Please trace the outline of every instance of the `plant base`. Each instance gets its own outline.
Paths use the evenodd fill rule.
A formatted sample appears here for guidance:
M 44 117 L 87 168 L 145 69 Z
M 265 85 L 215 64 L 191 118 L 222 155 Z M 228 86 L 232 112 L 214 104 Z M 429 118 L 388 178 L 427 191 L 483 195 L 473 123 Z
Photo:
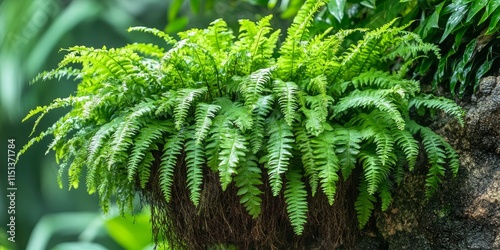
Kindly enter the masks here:
M 257 218 L 253 219 L 239 202 L 240 198 L 234 185 L 230 185 L 226 191 L 222 191 L 218 175 L 206 170 L 204 174 L 204 182 L 199 206 L 195 207 L 189 198 L 189 192 L 186 186 L 186 176 L 184 162 L 179 161 L 175 169 L 171 201 L 167 203 L 159 187 L 158 160 L 154 164 L 148 185 L 141 192 L 143 200 L 151 207 L 151 218 L 153 234 L 157 243 L 163 238 L 175 249 L 183 248 L 188 249 L 208 249 L 219 245 L 234 246 L 238 249 L 332 249 L 340 247 L 348 248 L 352 247 L 358 234 L 357 223 L 354 206 L 354 200 L 357 195 L 356 184 L 350 178 L 346 181 L 339 181 L 334 205 L 330 206 L 325 196 L 320 192 L 314 197 L 309 197 L 308 202 L 309 206 L 308 221 L 301 236 L 295 235 L 287 215 L 285 200 L 282 193 L 276 197 L 272 196 L 266 177 L 261 188 L 264 192 L 262 196 L 261 213 Z

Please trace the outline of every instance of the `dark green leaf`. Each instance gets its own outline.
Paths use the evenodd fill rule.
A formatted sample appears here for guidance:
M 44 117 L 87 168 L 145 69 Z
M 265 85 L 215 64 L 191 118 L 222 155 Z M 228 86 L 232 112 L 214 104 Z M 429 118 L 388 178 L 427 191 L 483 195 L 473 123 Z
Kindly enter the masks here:
M 472 18 L 488 4 L 488 0 L 475 0 L 477 1 L 473 1 L 472 5 L 469 11 L 469 13 L 466 20 L 467 23 L 472 20 Z
M 450 10 L 451 14 L 446 25 L 445 30 L 441 38 L 440 43 L 442 43 L 448 36 L 451 33 L 455 30 L 462 20 L 467 12 L 466 9 L 467 9 L 467 5 L 469 1 L 464 0 L 461 0 L 454 2 L 446 7 L 449 12 Z
M 462 29 L 455 33 L 455 42 L 452 48 L 452 49 L 455 53 L 460 47 L 463 41 L 463 39 L 462 39 L 467 30 L 467 28 L 466 27 L 462 28 Z
M 344 15 L 344 11 L 345 5 L 346 0 L 331 0 L 328 4 L 328 9 L 331 14 L 340 22 L 342 21 Z
M 376 4 L 376 0 L 364 0 L 366 1 L 362 1 L 360 4 L 366 7 L 373 9 L 375 9 Z
M 478 25 L 482 23 L 488 19 L 495 11 L 500 5 L 500 1 L 496 0 L 490 0 L 487 6 L 486 5 L 486 9 L 478 24 Z
M 494 47 L 489 47 L 489 49 L 488 53 L 486 57 L 486 61 L 482 64 L 479 67 L 476 72 L 476 74 L 474 80 L 474 92 L 476 91 L 478 86 L 479 86 L 479 82 L 480 80 L 490 69 L 494 60 L 493 61 L 491 57 L 492 55 L 492 48 Z
M 500 20 L 500 10 L 498 10 L 492 15 L 490 23 L 487 30 L 486 35 L 491 35 L 495 33 L 495 32 L 499 30 L 500 26 L 498 24 Z M 499 0 L 498 2 L 500 2 Z
M 439 24 L 438 26 L 440 14 L 445 2 L 442 2 L 442 3 L 438 5 L 432 15 L 425 21 L 425 25 L 421 33 L 424 38 L 428 36 L 429 31 L 433 28 L 439 28 Z

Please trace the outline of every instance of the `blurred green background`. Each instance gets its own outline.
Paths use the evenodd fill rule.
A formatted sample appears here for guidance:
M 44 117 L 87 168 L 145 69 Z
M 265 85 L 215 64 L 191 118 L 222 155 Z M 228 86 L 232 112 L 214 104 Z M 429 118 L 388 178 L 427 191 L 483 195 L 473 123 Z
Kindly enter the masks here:
M 23 156 L 16 166 L 16 244 L 10 244 L 6 239 L 8 218 L 7 177 L 7 139 L 16 139 L 16 152 L 28 141 L 33 121 L 21 122 L 22 118 L 33 108 L 49 104 L 54 98 L 68 96 L 76 90 L 76 83 L 69 80 L 42 82 L 32 85 L 28 84 L 38 73 L 55 68 L 64 55 L 59 49 L 77 45 L 117 47 L 137 41 L 144 42 L 157 42 L 154 37 L 137 33 L 130 34 L 125 31 L 131 26 L 146 26 L 174 32 L 191 27 L 206 27 L 214 18 L 224 17 L 232 27 L 237 27 L 237 20 L 241 18 L 255 19 L 273 11 L 255 1 L 225 1 L 209 0 L 205 1 L 133 0 L 5 0 L 0 2 L 0 137 L 2 147 L 0 157 L 2 169 L 0 173 L 0 212 L 0 249 L 118 249 L 140 249 L 151 241 L 147 212 L 123 218 L 113 213 L 104 217 L 100 212 L 96 195 L 87 195 L 85 187 L 68 191 L 67 184 L 62 190 L 58 188 L 56 177 L 58 169 L 52 153 L 45 155 L 46 147 L 51 139 L 47 139 L 36 145 Z M 51 125 L 66 110 L 58 110 L 49 114 L 42 122 L 38 131 Z M 281 27 L 289 21 L 278 21 Z

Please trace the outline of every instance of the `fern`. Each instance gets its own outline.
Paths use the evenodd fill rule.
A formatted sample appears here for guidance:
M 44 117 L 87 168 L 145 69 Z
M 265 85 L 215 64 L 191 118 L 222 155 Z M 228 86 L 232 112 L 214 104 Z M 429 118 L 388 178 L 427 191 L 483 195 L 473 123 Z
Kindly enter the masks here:
M 166 202 L 177 198 L 172 189 L 177 168 L 185 166 L 190 201 L 199 206 L 206 172 L 218 175 L 223 191 L 233 182 L 241 204 L 254 219 L 261 214 L 262 194 L 270 191 L 277 200 L 282 190 L 288 215 L 295 234 L 302 235 L 307 218 L 309 194 L 314 197 L 319 190 L 325 194 L 330 205 L 334 204 L 339 178 L 348 181 L 358 167 L 361 174 L 355 206 L 360 228 L 366 224 L 375 208 L 376 196 L 380 199 L 381 210 L 387 210 L 391 203 L 393 183 L 400 185 L 406 172 L 415 168 L 421 141 L 430 165 L 425 184 L 427 196 L 435 192 L 447 170 L 456 176 L 459 166 L 458 154 L 443 138 L 414 120 L 414 109 L 420 114 L 437 109 L 455 118 L 463 125 L 463 110 L 447 98 L 420 93 L 420 82 L 406 78 L 407 71 L 417 59 L 438 51 L 436 46 L 424 42 L 415 34 L 403 30 L 407 27 L 393 27 L 391 22 L 375 30 L 358 29 L 333 32 L 332 28 L 322 31 L 312 30 L 311 25 L 317 12 L 323 8 L 324 1 L 307 0 L 290 27 L 282 45 L 276 44 L 281 31 L 272 29 L 270 15 L 257 22 L 242 19 L 237 39 L 222 18 L 213 22 L 205 29 L 193 29 L 178 33 L 179 41 L 157 29 L 136 27 L 129 30 L 152 34 L 164 40 L 169 49 L 153 44 L 136 43 L 117 48 L 70 47 L 57 69 L 40 74 L 34 81 L 67 78 L 79 81 L 76 94 L 30 111 L 23 121 L 36 116 L 30 140 L 21 150 L 18 157 L 34 144 L 49 136 L 53 136 L 47 151 L 54 150 L 59 169 L 58 182 L 62 187 L 62 175 L 67 172 L 71 188 L 77 188 L 83 171 L 88 193 L 97 193 L 103 210 L 108 211 L 111 200 L 115 200 L 121 210 L 132 209 L 135 192 L 147 192 L 153 184 L 151 176 L 159 176 L 159 187 Z M 68 108 L 68 112 L 46 130 L 35 134 L 46 113 L 58 108 Z
M 259 98 L 252 113 L 253 122 L 254 126 L 251 128 L 250 135 L 250 140 L 252 148 L 252 151 L 255 155 L 262 147 L 263 141 L 265 133 L 265 127 L 266 117 L 269 113 L 271 111 L 274 100 L 272 95 L 267 95 Z
M 175 124 L 176 127 L 179 131 L 183 125 L 189 111 L 190 106 L 191 106 L 195 99 L 206 92 L 206 88 L 201 88 L 199 89 L 183 89 L 179 92 L 179 96 L 177 98 L 177 105 L 174 110 Z
M 376 200 L 375 196 L 369 193 L 367 188 L 368 184 L 363 177 L 362 179 L 361 177 L 360 183 L 358 188 L 359 192 L 359 194 L 355 202 L 355 209 L 357 213 L 358 221 L 359 228 L 363 228 L 367 223 L 375 207 L 374 204 Z
M 304 229 L 304 225 L 306 222 L 308 209 L 307 202 L 307 192 L 304 184 L 301 179 L 302 175 L 298 171 L 294 169 L 290 169 L 286 174 L 287 184 L 286 188 L 284 192 L 285 199 L 287 206 L 287 210 L 290 221 L 294 229 L 295 234 L 301 235 Z
M 205 154 L 204 149 L 201 144 L 197 144 L 194 138 L 188 138 L 186 143 L 185 154 L 187 173 L 187 186 L 190 192 L 190 198 L 196 207 L 199 203 L 201 186 L 203 177 L 202 174 L 202 168 L 205 161 Z
M 290 126 L 282 120 L 275 120 L 269 122 L 268 132 L 269 138 L 267 150 L 268 154 L 266 157 L 266 167 L 268 170 L 269 180 L 274 197 L 278 195 L 282 187 L 282 179 L 281 175 L 287 171 L 289 162 L 292 155 L 291 149 L 294 141 Z
M 464 112 L 461 107 L 457 105 L 453 100 L 447 99 L 443 97 L 436 97 L 430 94 L 426 95 L 422 94 L 411 99 L 409 103 L 409 107 L 414 107 L 418 109 L 424 107 L 428 109 L 439 109 L 443 111 L 447 114 L 454 116 L 463 127 L 464 123 Z
M 133 181 L 133 179 L 136 175 L 139 164 L 144 161 L 148 161 L 145 159 L 150 159 L 150 157 L 146 157 L 150 148 L 157 144 L 162 137 L 164 133 L 174 133 L 170 128 L 174 126 L 170 121 L 162 122 L 153 121 L 147 124 L 143 127 L 142 127 L 133 144 L 134 146 L 128 162 L 127 167 L 128 177 L 129 181 Z M 144 176 L 140 179 L 143 180 Z
M 220 162 L 218 167 L 222 189 L 225 190 L 232 181 L 232 177 L 236 172 L 237 167 L 242 157 L 244 157 L 247 149 L 246 146 L 247 143 L 245 138 L 240 133 L 236 128 L 226 128 L 220 139 L 221 140 L 219 158 Z
M 316 164 L 315 156 L 313 147 L 311 139 L 303 127 L 299 126 L 294 127 L 294 132 L 296 143 L 300 152 L 301 152 L 301 157 L 305 175 L 309 177 L 309 185 L 311 188 L 311 192 L 312 196 L 315 196 L 318 187 L 319 179 L 318 172 L 319 168 Z
M 260 196 L 262 192 L 258 187 L 258 186 L 263 184 L 261 174 L 261 170 L 258 165 L 257 158 L 253 155 L 247 153 L 246 161 L 242 161 L 237 169 L 237 174 L 234 178 L 236 187 L 238 187 L 237 195 L 241 197 L 239 202 L 243 204 L 248 212 L 253 218 L 257 218 L 261 212 L 261 206 L 262 200 Z
M 361 134 L 357 129 L 351 128 L 347 129 L 342 127 L 335 127 L 333 134 L 334 139 L 335 137 L 335 151 L 339 159 L 339 163 L 344 180 L 347 180 L 356 166 L 357 159 L 360 152 L 362 139 Z
M 274 86 L 273 91 L 278 97 L 278 102 L 280 106 L 282 112 L 288 125 L 291 126 L 295 119 L 296 115 L 296 111 L 298 108 L 298 100 L 297 93 L 299 89 L 295 83 L 291 82 L 285 82 L 278 80 L 274 82 Z
M 167 202 L 171 199 L 171 188 L 173 181 L 173 174 L 176 163 L 177 165 L 178 156 L 180 155 L 183 148 L 182 144 L 185 138 L 184 130 L 180 130 L 177 134 L 172 134 L 166 141 L 163 147 L 163 152 L 161 157 L 160 172 L 160 187 Z
M 132 108 L 130 114 L 128 114 L 118 126 L 114 134 L 111 143 L 112 147 L 110 149 L 112 153 L 110 157 L 108 165 L 108 169 L 111 169 L 112 166 L 116 164 L 121 164 L 125 163 L 128 156 L 129 147 L 132 145 L 132 137 L 138 133 L 142 126 L 141 121 L 144 120 L 144 116 L 146 116 L 152 113 L 154 105 L 154 103 L 148 102 L 143 102 Z
M 339 178 L 337 173 L 340 168 L 338 158 L 335 152 L 334 144 L 335 142 L 333 133 L 330 131 L 325 131 L 317 137 L 312 140 L 312 146 L 314 150 L 313 152 L 316 163 L 318 174 L 323 192 L 324 192 L 331 206 L 333 204 L 336 191 L 336 183 Z
M 212 120 L 215 115 L 215 113 L 221 108 L 219 107 L 221 106 L 202 103 L 197 106 L 197 107 L 195 115 L 196 125 L 194 137 L 196 144 L 200 144 L 204 140 L 207 135 L 211 125 L 212 125 Z

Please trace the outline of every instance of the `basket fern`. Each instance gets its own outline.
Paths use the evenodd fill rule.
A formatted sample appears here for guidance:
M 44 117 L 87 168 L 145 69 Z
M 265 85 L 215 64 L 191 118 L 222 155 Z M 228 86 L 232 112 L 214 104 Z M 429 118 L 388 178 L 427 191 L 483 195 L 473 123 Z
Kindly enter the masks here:
M 86 186 L 89 193 L 98 193 L 103 210 L 107 211 L 113 196 L 122 210 L 132 207 L 137 188 L 145 188 L 153 171 L 158 171 L 163 198 L 169 202 L 173 196 L 172 185 L 176 168 L 184 166 L 191 201 L 198 206 L 206 171 L 217 173 L 223 191 L 230 185 L 235 185 L 241 203 L 253 218 L 260 216 L 263 192 L 271 192 L 275 196 L 284 194 L 290 221 L 297 235 L 302 235 L 308 212 L 308 198 L 322 192 L 333 205 L 338 181 L 359 177 L 359 195 L 355 203 L 360 228 L 366 225 L 378 200 L 383 211 L 390 206 L 392 186 L 400 183 L 404 174 L 414 168 L 419 152 L 419 138 L 429 159 L 426 192 L 430 196 L 436 189 L 447 168 L 456 175 L 459 165 L 457 154 L 445 140 L 428 128 L 417 123 L 411 116 L 411 109 L 439 109 L 455 117 L 463 124 L 463 111 L 453 102 L 443 98 L 420 94 L 419 82 L 405 78 L 409 66 L 418 58 L 429 53 L 439 54 L 436 46 L 423 42 L 416 34 L 404 31 L 405 27 L 393 27 L 392 22 L 376 30 L 346 30 L 332 33 L 331 28 L 320 34 L 312 34 L 309 29 L 316 12 L 325 4 L 321 1 L 308 0 L 296 16 L 281 45 L 276 45 L 280 32 L 270 26 L 271 15 L 256 22 L 241 19 L 239 32 L 236 37 L 223 20 L 215 20 L 207 29 L 194 29 L 178 33 L 178 40 L 156 29 L 136 27 L 129 30 L 150 33 L 163 39 L 164 45 L 136 43 L 117 48 L 72 47 L 56 69 L 40 74 L 35 80 L 71 78 L 79 82 L 76 95 L 54 100 L 50 105 L 33 109 L 24 119 L 39 115 L 32 132 L 46 113 L 56 108 L 71 107 L 70 111 L 47 129 L 31 139 L 21 151 L 20 156 L 34 143 L 49 135 L 54 137 L 48 148 L 54 151 L 60 170 L 59 183 L 62 188 L 61 176 L 67 169 L 70 187 L 78 188 L 81 173 L 86 171 Z M 363 38 L 345 47 L 351 33 L 361 33 Z M 151 167 L 156 160 L 160 163 L 158 170 Z M 268 181 L 269 190 L 263 188 L 263 181 Z M 356 168 L 362 173 L 353 178 Z

